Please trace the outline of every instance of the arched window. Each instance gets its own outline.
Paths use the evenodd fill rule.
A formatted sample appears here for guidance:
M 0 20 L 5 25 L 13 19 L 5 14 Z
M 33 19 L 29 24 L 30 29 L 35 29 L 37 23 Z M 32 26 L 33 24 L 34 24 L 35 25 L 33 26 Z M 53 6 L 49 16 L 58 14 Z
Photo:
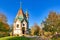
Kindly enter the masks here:
M 17 24 L 17 28 L 19 28 L 19 24 Z

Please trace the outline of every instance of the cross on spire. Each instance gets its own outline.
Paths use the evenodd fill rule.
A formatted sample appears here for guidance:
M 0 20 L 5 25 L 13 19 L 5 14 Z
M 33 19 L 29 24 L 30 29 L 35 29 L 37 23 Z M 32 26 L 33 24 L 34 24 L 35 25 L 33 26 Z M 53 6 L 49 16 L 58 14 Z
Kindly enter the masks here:
M 22 9 L 22 2 L 20 2 L 20 9 Z

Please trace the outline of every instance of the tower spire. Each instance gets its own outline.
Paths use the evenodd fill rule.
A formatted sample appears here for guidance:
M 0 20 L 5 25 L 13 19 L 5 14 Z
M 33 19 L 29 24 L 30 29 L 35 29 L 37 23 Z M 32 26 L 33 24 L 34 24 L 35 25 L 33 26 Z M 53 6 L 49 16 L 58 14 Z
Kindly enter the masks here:
M 22 9 L 22 2 L 20 2 L 20 9 Z
M 28 10 L 26 10 L 26 15 L 28 21 L 29 15 L 28 14 Z

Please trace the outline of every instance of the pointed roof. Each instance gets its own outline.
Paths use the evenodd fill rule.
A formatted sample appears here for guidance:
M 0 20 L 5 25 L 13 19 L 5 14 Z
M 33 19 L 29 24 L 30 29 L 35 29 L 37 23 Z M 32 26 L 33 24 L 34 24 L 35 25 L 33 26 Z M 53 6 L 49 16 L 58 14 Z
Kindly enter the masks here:
M 26 11 L 26 16 L 28 16 L 28 11 Z
M 21 22 L 21 23 L 25 20 L 27 22 L 29 22 L 25 19 L 24 18 Z
M 20 1 L 20 10 L 19 8 L 17 16 L 22 15 L 23 17 L 24 13 L 22 9 L 22 3 Z
M 20 15 L 24 15 L 22 8 L 19 10 L 17 15 L 19 16 Z

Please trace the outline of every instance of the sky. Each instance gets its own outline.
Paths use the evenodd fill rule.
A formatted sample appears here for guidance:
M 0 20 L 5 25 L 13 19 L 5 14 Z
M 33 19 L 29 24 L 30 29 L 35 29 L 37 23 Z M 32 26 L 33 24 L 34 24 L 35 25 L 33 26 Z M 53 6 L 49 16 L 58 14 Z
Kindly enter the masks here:
M 6 15 L 8 22 L 9 25 L 13 24 L 14 18 L 16 17 L 16 13 L 17 14 L 20 7 L 20 1 L 22 4 L 22 8 L 25 14 L 26 9 L 27 11 L 28 9 L 29 19 L 29 27 L 33 26 L 35 22 L 36 23 L 39 25 L 42 23 L 42 20 L 43 22 L 48 15 L 50 11 L 54 11 L 55 12 L 60 13 L 60 0 L 0 0 L 0 13 L 4 13 L 2 14 Z

